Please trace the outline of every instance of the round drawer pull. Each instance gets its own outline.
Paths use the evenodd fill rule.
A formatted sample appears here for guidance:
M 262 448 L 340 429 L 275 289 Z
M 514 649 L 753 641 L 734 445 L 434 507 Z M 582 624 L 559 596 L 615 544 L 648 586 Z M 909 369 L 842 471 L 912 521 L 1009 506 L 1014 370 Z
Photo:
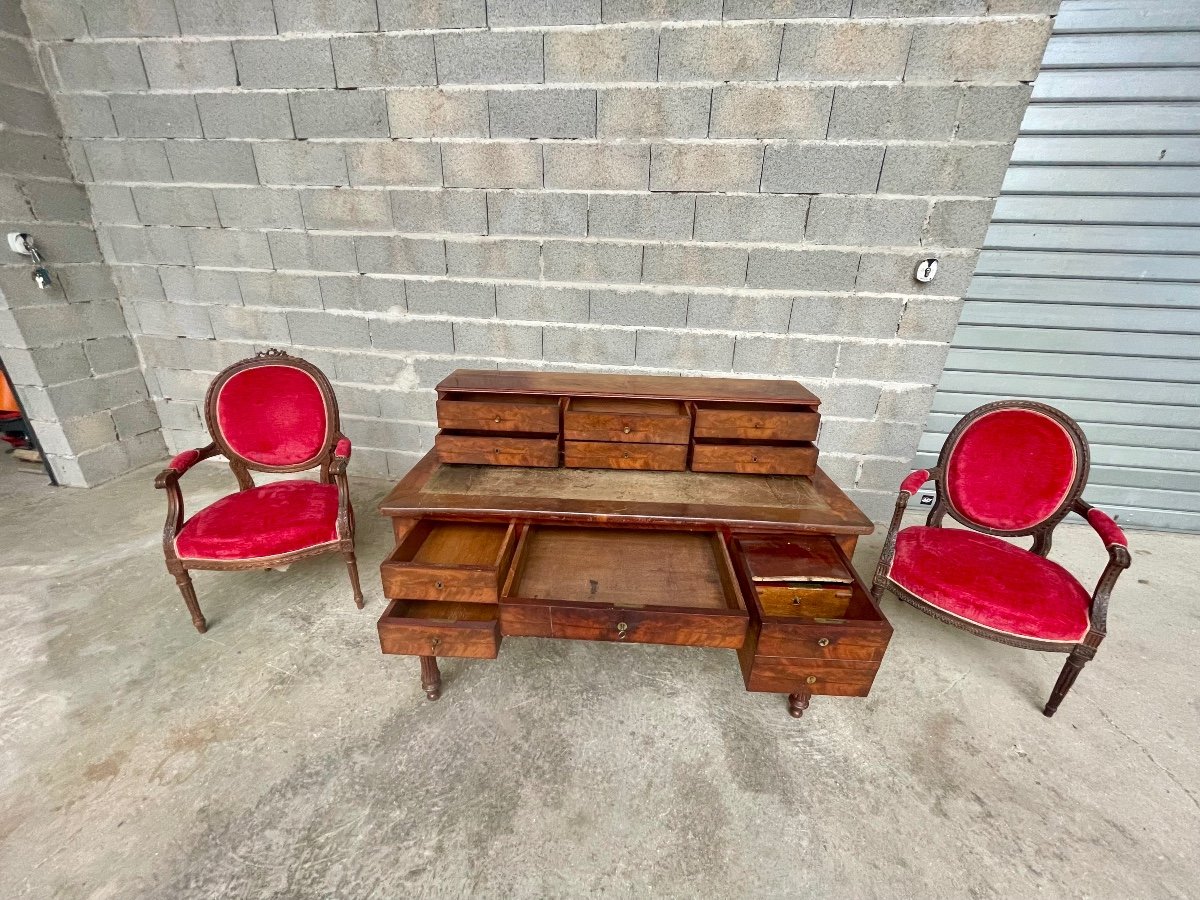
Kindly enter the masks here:
M 618 639 L 622 639 L 626 636 L 628 629 L 627 623 L 623 622 L 619 622 L 616 626 L 618 634 Z
M 752 455 L 751 458 L 752 462 L 756 462 L 759 460 L 758 459 L 757 455 Z
M 431 639 L 431 647 L 435 648 L 440 645 L 440 638 L 435 637 Z
M 622 455 L 624 459 L 625 457 L 627 460 L 630 456 L 630 455 L 628 451 L 624 451 Z
M 830 643 L 829 638 L 823 637 L 817 640 L 818 646 L 823 647 L 827 647 Z
M 499 423 L 502 421 L 501 416 L 498 415 L 494 417 L 494 421 L 495 423 Z
M 625 426 L 623 429 L 623 433 L 626 434 L 630 434 L 632 430 L 630 426 Z
M 810 675 L 805 679 L 807 684 L 814 684 L 817 680 L 816 676 Z
M 439 580 L 435 582 L 435 587 L 440 590 L 445 588 L 444 587 L 444 582 Z

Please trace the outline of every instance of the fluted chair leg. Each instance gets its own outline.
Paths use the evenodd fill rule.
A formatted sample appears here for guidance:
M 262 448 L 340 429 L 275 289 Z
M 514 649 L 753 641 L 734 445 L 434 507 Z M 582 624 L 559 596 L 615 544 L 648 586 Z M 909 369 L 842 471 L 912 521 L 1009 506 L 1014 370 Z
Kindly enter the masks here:
M 352 551 L 344 551 L 343 554 L 345 560 L 353 590 L 355 603 L 358 609 L 362 609 L 364 605 L 363 596 L 360 585 L 355 553 Z
M 1085 665 L 1094 655 L 1094 650 L 1089 654 L 1081 647 L 1077 647 L 1070 654 L 1066 661 L 1044 710 L 1044 715 L 1050 718 L 1054 715 L 1065 696 L 1071 688 Z

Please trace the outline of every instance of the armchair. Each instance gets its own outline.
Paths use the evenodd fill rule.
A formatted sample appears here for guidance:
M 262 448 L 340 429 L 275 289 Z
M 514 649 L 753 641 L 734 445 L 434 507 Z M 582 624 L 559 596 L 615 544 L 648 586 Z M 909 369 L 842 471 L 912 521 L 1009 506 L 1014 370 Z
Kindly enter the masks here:
M 233 365 L 218 374 L 205 396 L 205 416 L 212 444 L 179 453 L 155 479 L 155 488 L 167 491 L 168 509 L 162 537 L 167 570 L 174 576 L 196 629 L 203 634 L 208 626 L 199 606 L 188 570 L 239 570 L 285 566 L 299 559 L 339 551 L 346 562 L 357 608 L 364 607 L 354 550 L 354 519 L 346 470 L 352 443 L 341 434 L 337 403 L 329 381 L 316 366 L 277 350 L 270 350 Z M 197 462 L 219 455 L 227 459 L 240 489 L 187 517 L 179 479 Z M 256 487 L 250 472 L 290 473 L 319 468 L 318 480 L 284 480 Z
M 901 600 L 943 622 L 997 642 L 1028 649 L 1069 654 L 1043 713 L 1051 717 L 1106 635 L 1109 597 L 1118 576 L 1131 562 L 1124 533 L 1109 516 L 1080 499 L 1089 473 L 1089 448 L 1080 427 L 1064 413 L 1043 404 L 1012 400 L 987 404 L 966 415 L 949 434 L 934 468 L 912 472 L 902 483 L 873 584 L 876 600 L 888 589 Z M 1065 568 L 1047 559 L 1055 527 L 1072 510 L 1084 517 L 1102 539 L 1110 559 L 1091 596 Z M 936 500 L 924 526 L 900 527 L 909 497 L 930 480 L 935 484 Z M 1032 536 L 1032 549 L 1025 550 L 1001 538 Z M 967 529 L 941 527 L 947 513 Z

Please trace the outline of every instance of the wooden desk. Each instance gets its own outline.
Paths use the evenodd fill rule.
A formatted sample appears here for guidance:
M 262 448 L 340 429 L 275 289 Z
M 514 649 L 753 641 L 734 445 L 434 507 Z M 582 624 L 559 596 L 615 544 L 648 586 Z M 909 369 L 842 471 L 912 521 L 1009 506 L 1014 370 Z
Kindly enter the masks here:
M 439 656 L 496 658 L 504 636 L 524 636 L 714 647 L 737 651 L 747 690 L 788 693 L 790 713 L 800 716 L 812 695 L 866 696 L 892 631 L 849 561 L 858 537 L 873 530 L 870 522 L 818 467 L 811 476 L 451 464 L 439 460 L 436 449 L 423 458 L 380 505 L 381 512 L 392 519 L 397 546 L 380 567 L 384 591 L 390 602 L 378 624 L 382 651 L 421 657 L 423 686 L 431 700 L 440 696 Z M 817 586 L 805 582 L 797 557 L 815 554 L 847 573 L 845 584 Z

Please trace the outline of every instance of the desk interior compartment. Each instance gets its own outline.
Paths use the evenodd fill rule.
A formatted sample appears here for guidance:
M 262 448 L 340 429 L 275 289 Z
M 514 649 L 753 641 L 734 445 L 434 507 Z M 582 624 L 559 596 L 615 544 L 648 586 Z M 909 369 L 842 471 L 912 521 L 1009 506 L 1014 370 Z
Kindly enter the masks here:
M 818 451 L 816 446 L 810 443 L 784 444 L 762 444 L 749 441 L 727 440 L 721 443 L 702 443 L 698 441 L 693 446 L 691 467 L 693 471 L 773 475 L 795 475 L 812 476 L 816 470 Z
M 451 601 L 493 604 L 497 602 L 500 583 L 506 574 L 516 545 L 517 525 L 504 521 L 476 522 L 422 517 L 396 521 L 397 540 L 395 548 L 380 567 L 385 596 L 398 599 Z
M 695 405 L 695 424 L 693 434 L 696 439 L 726 439 L 764 441 L 812 441 L 816 439 L 821 415 L 812 408 L 786 404 L 697 401 Z
M 692 421 L 684 403 L 677 400 L 607 397 L 572 397 L 567 400 L 563 416 L 563 435 L 566 440 L 687 445 Z
M 383 653 L 445 657 L 496 658 L 501 640 L 498 608 L 495 604 L 464 603 L 397 599 L 390 602 L 376 625 Z
M 439 397 L 436 405 L 438 424 L 441 429 L 460 431 L 477 431 L 558 435 L 560 401 L 554 396 L 457 392 L 451 392 Z

